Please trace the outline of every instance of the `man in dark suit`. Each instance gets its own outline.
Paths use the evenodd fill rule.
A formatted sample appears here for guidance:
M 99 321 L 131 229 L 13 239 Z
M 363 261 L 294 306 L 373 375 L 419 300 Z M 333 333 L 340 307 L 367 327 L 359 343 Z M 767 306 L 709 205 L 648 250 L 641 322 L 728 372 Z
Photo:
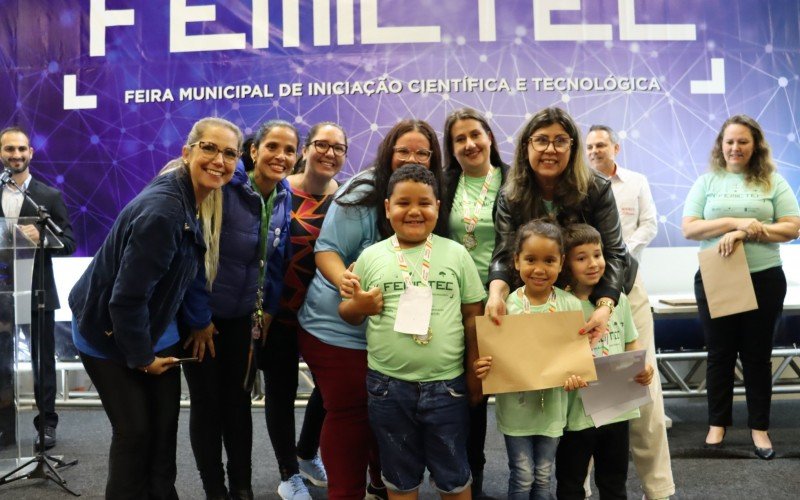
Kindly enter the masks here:
M 33 275 L 32 290 L 38 289 L 40 276 L 44 273 L 45 307 L 42 332 L 38 331 L 39 321 L 36 296 L 32 297 L 31 336 L 31 350 L 36 404 L 44 409 L 44 422 L 40 422 L 38 414 L 34 419 L 34 425 L 38 431 L 40 424 L 45 428 L 44 448 L 49 449 L 55 445 L 58 416 L 55 410 L 56 383 L 54 325 L 54 313 L 60 306 L 53 273 L 52 255 L 72 255 L 76 246 L 69 217 L 60 192 L 31 176 L 29 166 L 33 153 L 28 136 L 21 128 L 12 127 L 0 130 L 0 157 L 4 168 L 10 172 L 16 185 L 25 190 L 36 203 L 46 209 L 53 220 L 64 232 L 59 238 L 64 248 L 45 251 L 44 268 L 40 269 L 38 255 L 35 260 Z M 37 213 L 29 201 L 10 183 L 0 190 L 0 217 L 36 217 Z M 36 225 L 21 225 L 20 230 L 34 243 L 39 244 L 40 235 Z M 39 381 L 38 353 L 41 349 L 42 377 Z M 41 448 L 37 433 L 34 446 Z

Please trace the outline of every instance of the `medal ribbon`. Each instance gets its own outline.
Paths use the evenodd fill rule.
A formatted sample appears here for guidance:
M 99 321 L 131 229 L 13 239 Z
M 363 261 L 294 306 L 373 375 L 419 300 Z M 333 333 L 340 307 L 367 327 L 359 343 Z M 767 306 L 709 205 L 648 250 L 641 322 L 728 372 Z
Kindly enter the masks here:
M 389 238 L 394 249 L 398 264 L 400 268 L 406 287 L 414 286 L 410 268 L 400 246 L 396 234 Z M 431 232 L 426 240 L 422 258 L 421 280 L 424 287 L 429 287 L 428 281 L 430 269 L 430 262 L 432 251 L 432 243 L 433 235 Z
M 551 293 L 548 299 L 548 308 L 547 312 L 549 313 L 556 312 L 556 296 L 555 287 L 552 287 Z M 522 299 L 523 309 L 525 314 L 531 314 L 531 305 L 529 300 L 525 294 L 523 289 L 522 292 Z M 544 401 L 544 390 L 540 390 L 540 410 L 544 411 L 545 402 Z M 521 393 L 520 399 L 523 400 L 524 398 Z
M 258 323 L 259 329 L 263 321 L 263 290 L 265 279 L 267 265 L 268 243 L 270 234 L 269 227 L 277 189 L 274 189 L 265 201 L 255 181 L 254 172 L 250 171 L 249 176 L 250 184 L 254 191 L 258 194 L 261 205 L 261 216 L 259 246 L 258 252 L 259 260 L 259 271 L 257 285 L 256 300 L 254 310 L 254 320 Z
M 555 288 L 553 287 L 550 295 L 548 299 L 548 313 L 556 312 L 556 297 Z M 523 309 L 525 314 L 531 314 L 531 305 L 529 300 L 525 294 L 523 289 L 522 294 L 522 299 Z
M 462 192 L 462 205 L 464 212 L 463 221 L 464 221 L 467 234 L 473 233 L 479 220 L 479 215 L 482 208 L 485 203 L 493 176 L 495 172 L 496 168 L 491 168 L 486 176 L 479 195 L 475 202 L 472 215 L 470 217 L 470 203 L 467 194 L 467 190 L 464 173 L 461 174 Z

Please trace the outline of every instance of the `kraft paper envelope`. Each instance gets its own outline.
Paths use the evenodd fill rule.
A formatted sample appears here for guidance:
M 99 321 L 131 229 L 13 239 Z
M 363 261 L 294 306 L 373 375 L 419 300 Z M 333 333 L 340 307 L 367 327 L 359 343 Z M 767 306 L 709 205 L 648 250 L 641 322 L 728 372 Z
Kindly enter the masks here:
M 492 356 L 492 367 L 487 377 L 483 381 L 483 390 L 486 395 L 561 387 L 570 375 L 579 375 L 586 381 L 593 381 L 597 379 L 588 337 L 578 333 L 585 323 L 583 313 L 578 311 L 562 312 L 526 314 L 503 316 L 501 325 L 496 325 L 486 316 L 476 317 L 477 336 L 480 356 Z
M 716 246 L 700 251 L 698 255 L 700 269 L 711 318 L 716 318 L 758 309 L 758 306 L 743 246 L 740 243 L 730 256 L 724 257 L 719 254 Z

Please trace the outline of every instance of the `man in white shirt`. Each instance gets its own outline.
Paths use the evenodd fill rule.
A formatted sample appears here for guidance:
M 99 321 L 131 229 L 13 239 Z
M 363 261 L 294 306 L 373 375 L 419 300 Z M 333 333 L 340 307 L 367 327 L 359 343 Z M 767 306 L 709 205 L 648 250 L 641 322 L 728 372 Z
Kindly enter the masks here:
M 37 255 L 34 263 L 32 289 L 38 289 L 41 281 L 44 287 L 44 309 L 39 312 L 35 297 L 32 301 L 31 325 L 30 329 L 35 401 L 43 410 L 44 421 L 40 423 L 38 414 L 33 418 L 37 432 L 41 425 L 44 429 L 44 441 L 40 443 L 38 432 L 34 441 L 36 449 L 49 449 L 56 445 L 56 428 L 59 418 L 55 410 L 56 386 L 54 324 L 54 311 L 60 307 L 53 271 L 52 259 L 53 255 L 68 255 L 73 253 L 76 246 L 67 210 L 62 198 L 60 191 L 33 177 L 29 168 L 34 152 L 27 133 L 18 127 L 11 127 L 0 130 L 0 166 L 5 175 L 10 176 L 16 185 L 27 193 L 30 200 L 15 186 L 8 183 L 0 189 L 0 217 L 14 218 L 21 217 L 35 218 L 37 213 L 31 200 L 48 211 L 53 222 L 64 231 L 58 238 L 64 247 L 57 249 L 46 249 L 42 269 Z M 17 226 L 34 244 L 39 244 L 40 236 L 38 228 L 32 224 Z M 41 353 L 41 380 L 39 376 L 39 353 Z M 0 441 L 10 439 L 0 428 L 4 437 Z M 41 332 L 39 325 L 40 313 L 42 322 Z
M 653 401 L 640 408 L 641 417 L 630 421 L 630 444 L 633 461 L 647 499 L 667 498 L 675 493 L 666 429 L 662 390 L 655 357 L 653 316 L 648 301 L 644 300 L 636 303 L 631 302 L 634 323 L 639 334 L 639 341 L 647 351 L 646 361 L 656 369 L 652 383 L 648 387 Z M 602 125 L 592 125 L 586 140 L 587 154 L 592 166 L 610 178 L 619 213 L 623 238 L 631 254 L 639 261 L 643 249 L 657 234 L 656 210 L 646 178 L 642 175 L 619 167 L 614 160 L 620 149 L 618 138 L 612 128 Z M 633 288 L 642 288 L 642 296 L 646 296 L 639 272 Z
M 646 177 L 642 174 L 625 169 L 616 164 L 615 159 L 620 150 L 620 146 L 616 134 L 611 128 L 604 125 L 592 125 L 586 140 L 587 154 L 592 167 L 603 173 L 610 178 L 620 217 L 623 238 L 631 254 L 640 262 L 643 249 L 655 238 L 658 229 L 656 209 Z

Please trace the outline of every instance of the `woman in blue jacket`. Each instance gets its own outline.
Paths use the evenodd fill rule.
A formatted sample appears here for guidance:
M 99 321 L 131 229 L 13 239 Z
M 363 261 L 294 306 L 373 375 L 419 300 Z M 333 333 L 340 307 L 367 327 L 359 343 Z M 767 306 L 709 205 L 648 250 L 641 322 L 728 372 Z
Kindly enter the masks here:
M 277 310 L 290 249 L 289 234 L 292 204 L 290 186 L 285 178 L 295 163 L 299 139 L 297 131 L 289 122 L 274 120 L 263 124 L 255 136 L 249 153 L 254 161 L 254 169 L 248 176 L 242 164 L 237 168 L 231 181 L 223 190 L 223 211 L 218 272 L 211 291 L 206 290 L 204 277 L 198 277 L 184 300 L 180 323 L 182 333 L 189 331 L 184 344 L 186 355 L 199 357 L 201 363 L 184 365 L 191 398 L 190 427 L 191 444 L 207 499 L 252 499 L 251 478 L 252 424 L 251 411 L 251 382 L 255 372 L 254 348 L 259 347 Z M 225 485 L 225 473 L 221 461 L 223 441 L 228 459 L 228 490 Z M 262 260 L 267 263 L 263 270 L 259 265 Z
M 106 497 L 115 499 L 176 498 L 176 446 L 180 391 L 180 371 L 174 370 L 180 350 L 178 332 L 173 321 L 186 291 L 203 263 L 208 243 L 200 224 L 219 216 L 218 206 L 203 202 L 231 179 L 240 153 L 242 134 L 234 124 L 218 118 L 206 118 L 197 122 L 190 132 L 177 167 L 156 178 L 123 209 L 98 252 L 69 295 L 69 304 L 73 314 L 73 339 L 87 373 L 95 386 L 111 423 L 113 432 L 110 450 Z

